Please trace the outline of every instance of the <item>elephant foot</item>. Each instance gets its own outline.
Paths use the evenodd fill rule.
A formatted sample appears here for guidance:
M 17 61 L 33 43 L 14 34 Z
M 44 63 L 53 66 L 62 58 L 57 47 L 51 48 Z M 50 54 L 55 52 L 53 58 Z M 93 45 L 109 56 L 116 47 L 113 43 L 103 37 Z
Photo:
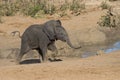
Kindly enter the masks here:
M 15 62 L 16 65 L 19 65 L 20 63 L 20 59 L 16 59 Z
M 16 66 L 17 65 L 20 65 L 20 62 L 19 61 L 15 61 Z
M 62 61 L 62 59 L 56 58 L 50 58 L 48 59 L 51 63 L 52 62 Z

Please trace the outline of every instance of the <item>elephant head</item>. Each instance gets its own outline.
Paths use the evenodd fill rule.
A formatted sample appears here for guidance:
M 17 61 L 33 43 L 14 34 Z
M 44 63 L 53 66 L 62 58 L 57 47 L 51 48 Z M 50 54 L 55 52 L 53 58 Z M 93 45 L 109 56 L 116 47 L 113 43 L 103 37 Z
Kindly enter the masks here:
M 71 42 L 70 40 L 67 32 L 64 28 L 64 26 L 63 28 L 60 20 L 51 20 L 47 22 L 44 24 L 44 29 L 43 29 L 46 34 L 49 38 L 51 40 L 60 40 L 64 42 L 68 42 L 67 43 L 71 48 L 78 49 L 82 47 L 74 47 Z

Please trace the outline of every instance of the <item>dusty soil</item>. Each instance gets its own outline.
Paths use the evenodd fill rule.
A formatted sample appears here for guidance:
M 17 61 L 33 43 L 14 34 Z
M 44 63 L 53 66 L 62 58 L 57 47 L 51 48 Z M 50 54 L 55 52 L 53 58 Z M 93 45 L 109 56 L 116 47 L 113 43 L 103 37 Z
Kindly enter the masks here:
M 23 64 L 21 65 L 16 65 L 14 60 L 15 58 L 16 53 L 19 53 L 20 45 L 20 39 L 17 35 L 13 38 L 10 33 L 15 30 L 21 31 L 21 35 L 27 27 L 32 24 L 40 24 L 45 22 L 51 19 L 59 19 L 57 18 L 49 18 L 35 19 L 30 17 L 20 16 L 4 17 L 2 18 L 3 22 L 0 26 L 0 80 L 119 80 L 120 78 L 119 73 L 120 75 L 120 51 L 113 52 L 109 54 L 103 54 L 103 53 L 97 56 L 97 55 L 91 57 L 85 58 L 80 58 L 80 55 L 83 53 L 82 50 L 87 51 L 87 48 L 84 48 L 83 44 L 81 43 L 91 44 L 100 43 L 106 40 L 105 34 L 97 30 L 97 23 L 102 14 L 103 15 L 107 12 L 98 8 L 93 8 L 95 9 L 91 9 L 86 13 L 84 13 L 78 16 L 71 16 L 71 18 L 60 18 L 61 22 L 62 20 L 62 25 L 64 26 L 68 33 L 70 37 L 72 43 L 76 46 L 80 45 L 83 47 L 79 50 L 73 50 L 67 46 L 68 45 L 64 43 L 59 41 L 56 44 L 59 51 L 59 57 L 62 61 L 51 62 L 39 63 L 38 59 L 38 55 L 35 51 L 33 56 L 33 52 L 29 52 L 28 57 L 23 59 Z M 91 50 L 95 50 L 92 47 Z M 50 52 L 47 53 L 50 54 Z
M 120 75 L 120 51 L 118 51 L 110 54 L 100 55 L 102 56 L 97 56 L 81 59 L 72 59 L 66 60 L 59 62 L 44 63 L 38 64 L 22 65 L 8 66 L 4 67 L 0 67 L 0 80 L 89 80 L 119 80 L 120 78 L 119 73 Z

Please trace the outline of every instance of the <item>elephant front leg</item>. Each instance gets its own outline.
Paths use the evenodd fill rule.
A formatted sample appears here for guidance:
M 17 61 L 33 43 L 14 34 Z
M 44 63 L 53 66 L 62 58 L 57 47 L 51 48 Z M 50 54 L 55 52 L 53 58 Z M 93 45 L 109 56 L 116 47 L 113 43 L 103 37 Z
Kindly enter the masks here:
M 40 58 L 40 62 L 46 62 L 47 60 L 47 55 L 46 57 L 47 49 L 48 48 L 41 48 L 43 49 L 39 49 L 39 54 L 41 55 L 42 59 L 42 61 Z
M 52 56 L 53 60 L 55 60 L 58 54 L 58 51 L 55 45 L 56 44 L 51 44 L 48 46 L 48 50 L 52 51 L 51 58 Z
M 52 56 L 53 59 L 56 59 L 58 52 L 57 47 L 53 52 L 51 56 Z

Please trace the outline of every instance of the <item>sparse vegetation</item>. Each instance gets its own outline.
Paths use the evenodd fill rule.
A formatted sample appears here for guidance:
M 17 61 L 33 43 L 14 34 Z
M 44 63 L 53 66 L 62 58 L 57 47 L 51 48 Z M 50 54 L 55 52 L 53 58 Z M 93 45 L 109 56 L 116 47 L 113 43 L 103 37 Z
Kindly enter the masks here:
M 102 9 L 109 9 L 110 8 L 110 4 L 109 6 L 106 1 L 104 2 L 102 2 L 100 6 Z
M 59 11 L 60 13 L 61 11 L 60 17 L 66 16 L 67 15 L 66 11 L 70 9 L 70 2 L 69 4 L 67 0 L 65 0 L 65 3 L 60 6 Z
M 101 16 L 100 20 L 101 21 L 97 23 L 102 27 L 115 27 L 113 28 L 117 27 L 120 27 L 120 16 L 118 15 L 113 15 L 109 10 L 108 13 L 105 15 Z
M 79 0 L 73 0 L 72 4 L 70 6 L 70 10 L 74 13 L 80 13 L 81 11 L 81 10 L 85 9 L 85 4 L 83 4 L 79 3 Z
M 117 18 L 118 22 L 117 20 L 117 26 L 120 27 L 120 14 Z
M 111 27 L 110 20 L 110 15 L 106 14 L 107 15 L 101 16 L 100 21 L 101 22 L 98 22 L 99 25 L 103 27 Z
M 2 19 L 0 15 L 0 23 L 2 23 Z
M 83 9 L 85 9 L 85 5 L 84 4 L 80 4 L 80 0 L 73 0 L 73 1 L 72 3 L 68 3 L 67 0 L 65 2 L 65 3 L 60 5 L 60 7 L 54 5 L 54 3 L 50 4 L 48 0 L 19 0 L 9 1 L 5 0 L 7 1 L 2 2 L 4 1 L 0 2 L 0 13 L 1 13 L 0 15 L 3 16 L 12 16 L 16 15 L 16 14 L 29 16 L 34 17 L 37 15 L 38 16 L 45 14 L 47 14 L 52 15 L 56 13 L 61 12 L 65 14 L 65 11 L 68 10 L 72 11 L 73 13 L 77 13 L 81 11 Z
M 108 0 L 111 1 L 119 1 L 117 0 Z
M 70 3 L 67 2 L 67 0 L 65 0 L 65 3 L 60 6 L 60 11 L 64 11 L 70 8 Z
M 2 59 L 3 58 L 1 52 L 1 48 L 0 50 L 0 59 Z

